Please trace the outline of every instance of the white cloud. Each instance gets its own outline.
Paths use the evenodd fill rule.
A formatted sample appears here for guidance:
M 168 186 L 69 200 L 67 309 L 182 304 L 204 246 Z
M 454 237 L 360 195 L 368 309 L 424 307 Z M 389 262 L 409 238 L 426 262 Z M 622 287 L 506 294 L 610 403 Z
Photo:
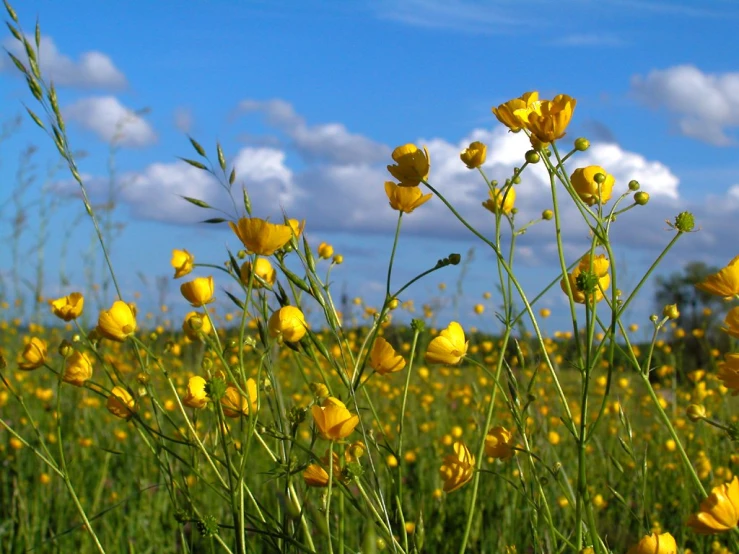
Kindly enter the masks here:
M 103 97 L 93 97 L 81 99 L 63 109 L 63 114 L 66 119 L 77 123 L 84 128 L 94 133 L 103 140 L 110 143 L 115 142 L 120 145 L 134 147 L 141 147 L 149 145 L 155 142 L 157 137 L 153 129 L 138 113 L 122 105 L 115 97 L 107 96 Z
M 736 139 L 727 134 L 728 130 L 739 126 L 739 72 L 716 74 L 707 74 L 692 65 L 680 65 L 661 70 L 654 70 L 645 76 L 636 75 L 632 77 L 631 90 L 641 102 L 655 108 L 663 107 L 672 113 L 677 130 L 682 134 L 714 145 L 723 146 L 734 144 Z
M 124 89 L 127 85 L 126 77 L 115 65 L 109 56 L 97 51 L 83 52 L 76 61 L 61 53 L 51 37 L 42 36 L 39 51 L 40 68 L 44 76 L 58 87 L 69 87 L 85 89 L 95 89 L 118 90 Z M 27 60 L 25 50 L 18 41 L 11 37 L 4 41 L 5 48 L 22 60 Z M 7 71 L 18 72 L 10 59 L 3 55 L 0 59 L 0 71 Z M 27 37 L 33 43 L 33 37 Z

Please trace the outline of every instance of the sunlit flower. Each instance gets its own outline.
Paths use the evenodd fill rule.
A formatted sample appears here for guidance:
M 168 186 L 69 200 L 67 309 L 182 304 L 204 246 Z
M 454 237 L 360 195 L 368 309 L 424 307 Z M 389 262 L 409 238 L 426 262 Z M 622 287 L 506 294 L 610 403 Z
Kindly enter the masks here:
M 93 361 L 91 357 L 84 353 L 75 351 L 65 360 L 65 369 L 63 375 L 63 380 L 68 383 L 80 387 L 88 380 L 92 377 L 93 371 Z
M 109 412 L 118 417 L 124 419 L 130 419 L 137 410 L 135 400 L 129 392 L 123 387 L 119 386 L 115 386 L 108 397 L 106 406 Z
M 195 257 L 186 250 L 173 249 L 172 253 L 171 264 L 175 271 L 174 278 L 176 279 L 184 276 L 188 274 L 192 271 Z
M 515 113 L 518 110 L 530 108 L 533 105 L 539 103 L 538 94 L 537 90 L 523 94 L 521 97 L 513 99 L 492 109 L 492 111 L 498 120 L 512 131 L 517 132 L 526 125 Z
M 596 302 L 600 302 L 603 298 L 603 293 L 610 287 L 609 261 L 603 254 L 595 256 L 592 260 L 592 270 L 591 267 L 591 256 L 586 254 L 575 269 L 568 276 L 573 298 L 576 303 L 585 303 L 586 295 L 585 290 L 580 290 L 578 282 L 582 273 L 592 273 L 596 281 L 593 284 L 593 289 L 588 295 Z M 567 293 L 566 283 L 563 278 L 560 283 L 563 292 Z
M 495 188 L 488 191 L 489 199 L 483 202 L 481 205 L 491 212 L 496 213 L 500 210 L 505 214 L 509 214 L 513 210 L 516 198 L 516 192 L 514 187 L 510 186 L 511 187 Z
M 316 427 L 321 436 L 327 440 L 334 440 L 343 439 L 353 432 L 359 421 L 359 416 L 351 413 L 339 399 L 331 397 L 326 398 L 321 406 L 314 405 L 311 410 Z
M 303 478 L 306 484 L 307 485 L 313 487 L 327 487 L 329 480 L 329 474 L 327 470 L 319 464 L 314 463 L 307 466 L 303 473 Z M 334 452 L 332 456 L 333 466 L 332 471 L 334 479 L 341 477 L 341 471 L 340 462 L 338 454 Z M 327 452 L 325 456 L 321 459 L 322 465 L 328 467 L 329 453 Z
M 654 533 L 645 536 L 634 546 L 629 549 L 627 554 L 677 554 L 677 545 L 673 536 L 669 532 L 658 534 Z
M 722 327 L 722 330 L 726 332 L 730 335 L 736 338 L 739 338 L 739 306 L 736 306 L 727 312 L 725 317 L 724 322 L 725 327 Z
M 203 306 L 214 301 L 214 281 L 212 276 L 206 277 L 199 277 L 193 280 L 184 283 L 180 286 L 180 290 L 183 296 L 192 306 L 197 307 Z
M 722 381 L 724 386 L 731 390 L 733 396 L 739 395 L 739 353 L 726 353 L 724 357 L 724 361 L 718 363 L 718 369 L 717 376 Z
M 197 409 L 203 408 L 207 405 L 208 399 L 206 391 L 205 392 L 206 381 L 203 377 L 197 376 L 189 377 L 186 394 L 181 398 L 184 405 Z
M 119 300 L 114 302 L 112 306 L 109 310 L 100 312 L 97 328 L 98 332 L 104 337 L 114 341 L 121 342 L 133 335 L 137 327 L 135 316 L 135 312 L 131 305 Z
M 268 321 L 269 335 L 274 338 L 280 337 L 287 342 L 296 342 L 300 341 L 307 331 L 307 326 L 303 312 L 299 309 L 293 306 L 285 306 L 273 312 Z
M 709 496 L 701 502 L 699 511 L 688 518 L 687 525 L 700 534 L 709 534 L 725 532 L 729 531 L 736 527 L 739 522 L 739 478 L 735 476 L 730 483 L 725 483 L 714 488 Z
M 383 374 L 391 373 L 400 371 L 405 367 L 406 363 L 405 359 L 395 351 L 391 344 L 382 337 L 377 337 L 370 353 L 369 362 L 370 367 L 378 373 Z
M 452 365 L 458 364 L 466 354 L 469 342 L 465 340 L 465 335 L 462 326 L 453 320 L 442 332 L 429 343 L 425 357 L 427 363 L 438 363 Z
M 600 166 L 594 165 L 581 168 L 577 168 L 570 177 L 571 184 L 582 201 L 591 206 L 597 203 L 604 204 L 610 200 L 615 182 L 615 178 Z M 603 175 L 603 180 L 600 184 L 596 182 L 596 175 Z
M 325 242 L 321 242 L 318 247 L 317 251 L 319 258 L 326 259 L 330 259 L 333 254 L 334 250 L 332 246 Z
M 258 405 L 258 388 L 256 382 L 252 377 L 246 380 L 246 388 L 245 392 L 248 393 L 248 398 L 241 393 L 236 386 L 230 385 L 227 387 L 224 395 L 221 399 L 221 403 L 224 415 L 231 418 L 237 418 L 241 416 L 248 416 L 251 411 L 256 412 Z
M 460 158 L 465 165 L 470 169 L 478 168 L 484 164 L 486 160 L 486 156 L 487 146 L 483 143 L 478 141 L 474 141 L 465 150 L 460 153 Z
M 524 109 L 515 110 L 514 115 L 525 122 L 525 127 L 538 139 L 542 142 L 551 142 L 563 137 L 573 114 L 576 104 L 576 100 L 564 94 L 556 95 L 552 100 L 543 100 L 537 105 Z
M 254 265 L 255 269 L 255 277 L 259 277 L 259 279 L 254 278 L 252 281 L 252 286 L 256 288 L 263 288 L 262 281 L 271 287 L 275 284 L 277 275 L 275 270 L 269 260 L 269 259 L 263 257 L 259 257 Z M 252 264 L 250 261 L 246 261 L 240 268 L 240 278 L 243 284 L 248 286 L 252 270 Z
M 229 222 L 231 228 L 244 245 L 249 252 L 265 256 L 269 256 L 289 242 L 295 232 L 293 227 L 290 225 L 273 224 L 258 218 L 240 218 L 236 224 Z
M 41 367 L 45 363 L 47 356 L 47 343 L 41 339 L 36 337 L 32 337 L 25 346 L 20 356 L 18 366 L 20 369 L 29 371 Z
M 446 492 L 451 492 L 458 489 L 469 481 L 473 475 L 475 464 L 475 457 L 462 442 L 457 441 L 453 444 L 454 454 L 446 455 L 440 469 L 440 474 L 441 478 L 444 482 L 443 489 Z
M 426 146 L 422 151 L 412 144 L 406 144 L 396 148 L 391 155 L 396 164 L 387 166 L 388 170 L 394 178 L 398 181 L 400 186 L 418 186 L 420 182 L 428 179 L 430 168 L 430 158 Z
M 707 276 L 703 282 L 695 285 L 698 288 L 712 294 L 724 297 L 731 297 L 739 294 L 739 255 L 731 260 L 727 266 L 723 268 L 717 273 Z
M 420 206 L 427 202 L 432 197 L 431 193 L 424 195 L 419 186 L 400 186 L 391 181 L 386 181 L 384 186 L 386 194 L 389 200 L 390 206 L 394 209 L 406 213 L 410 213 Z
M 296 238 L 300 237 L 305 227 L 305 220 L 289 219 L 287 224 L 291 229 Z
M 52 313 L 57 317 L 67 322 L 77 318 L 82 314 L 84 303 L 84 298 L 82 294 L 78 292 L 74 292 L 66 296 L 53 300 L 49 301 Z
M 194 311 L 192 311 L 185 316 L 182 327 L 184 333 L 189 339 L 195 341 L 200 339 L 200 335 L 209 335 L 212 330 L 212 324 L 207 314 Z
M 486 435 L 485 440 L 485 454 L 489 457 L 505 460 L 511 457 L 514 453 L 512 439 L 512 433 L 502 426 L 497 426 L 490 429 Z

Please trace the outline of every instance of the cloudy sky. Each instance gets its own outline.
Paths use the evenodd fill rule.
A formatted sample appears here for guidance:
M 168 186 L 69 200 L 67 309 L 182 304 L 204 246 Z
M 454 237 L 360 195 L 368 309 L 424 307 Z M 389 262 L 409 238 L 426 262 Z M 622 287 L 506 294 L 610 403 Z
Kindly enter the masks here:
M 579 101 L 565 143 L 586 135 L 593 145 L 570 168 L 598 163 L 615 176 L 619 194 L 633 178 L 652 196 L 651 204 L 620 217 L 614 231 L 623 290 L 628 291 L 671 237 L 665 222 L 687 208 L 696 214 L 700 231 L 684 238 L 662 269 L 667 273 L 694 259 L 721 266 L 738 253 L 735 239 L 739 209 L 739 162 L 736 131 L 739 124 L 739 68 L 736 56 L 722 54 L 739 51 L 739 7 L 734 1 L 586 0 L 533 0 L 529 2 L 455 0 L 260 1 L 120 2 L 25 0 L 14 5 L 27 33 L 41 19 L 41 69 L 56 85 L 73 148 L 85 154 L 78 163 L 96 202 L 105 202 L 114 183 L 115 219 L 121 229 L 112 247 L 114 263 L 125 290 L 139 290 L 149 302 L 155 302 L 155 277 L 170 274 L 169 259 L 172 248 L 189 248 L 199 262 L 222 263 L 226 247 L 239 248 L 230 231 L 196 224 L 210 215 L 180 200 L 184 194 L 233 211 L 227 195 L 215 180 L 177 159 L 195 156 L 186 135 L 194 136 L 212 155 L 218 140 L 252 198 L 255 216 L 278 219 L 283 210 L 292 217 L 305 218 L 310 242 L 330 241 L 346 261 L 332 276 L 338 290 L 379 303 L 396 214 L 388 206 L 383 187 L 393 147 L 410 141 L 428 147 L 432 162 L 430 181 L 485 233 L 492 232 L 491 216 L 479 206 L 486 197 L 485 183 L 459 161 L 459 151 L 475 139 L 488 144 L 487 175 L 503 181 L 528 150 L 525 136 L 508 133 L 494 118 L 489 108 L 532 89 L 546 97 L 565 92 Z M 51 204 L 45 262 L 47 294 L 88 287 L 82 266 L 90 248 L 91 226 L 83 216 L 68 174 L 54 169 L 57 159 L 50 140 L 26 118 L 0 148 L 0 236 L 9 245 L 20 205 L 27 220 L 19 251 L 28 252 L 39 238 L 39 206 Z M 443 312 L 440 324 L 454 316 L 481 327 L 494 328 L 497 295 L 491 255 L 435 199 L 405 219 L 397 267 L 397 285 L 451 252 L 475 253 L 463 280 L 465 297 L 457 309 Z M 522 237 L 517 262 L 522 281 L 532 297 L 556 273 L 551 224 L 538 224 Z M 526 172 L 517 190 L 518 222 L 523 225 L 551 204 L 545 173 L 538 167 Z M 1 59 L 0 84 L 6 126 L 34 100 L 9 59 Z M 416 286 L 410 293 L 418 305 L 438 295 L 438 283 L 448 283 L 447 298 L 456 288 L 461 268 L 452 268 Z M 587 234 L 568 217 L 566 249 L 573 262 L 587 247 Z M 550 326 L 564 325 L 564 299 L 558 288 L 542 301 L 555 312 Z M 0 274 L 7 286 L 12 280 L 13 249 L 0 249 Z M 630 319 L 644 324 L 653 306 L 647 293 Z M 482 318 L 471 311 L 486 290 L 494 293 Z M 21 255 L 24 274 L 32 280 L 35 261 Z M 22 159 L 31 144 L 37 146 L 30 168 Z M 3 42 L 7 50 L 21 54 L 9 33 Z M 59 284 L 60 269 L 71 277 L 70 285 Z M 179 303 L 173 284 L 169 299 Z M 19 195 L 18 182 L 30 182 Z

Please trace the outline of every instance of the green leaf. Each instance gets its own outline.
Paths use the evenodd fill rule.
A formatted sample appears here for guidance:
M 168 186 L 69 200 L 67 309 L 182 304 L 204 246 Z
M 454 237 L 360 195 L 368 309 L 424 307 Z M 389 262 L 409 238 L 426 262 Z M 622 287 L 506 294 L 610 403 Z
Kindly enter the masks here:
M 206 157 L 206 153 L 202 146 L 194 139 L 193 138 L 188 136 L 189 139 L 193 147 L 200 156 L 205 157 Z
M 6 22 L 6 24 L 9 29 L 11 33 L 17 40 L 22 41 L 22 37 L 19 31 L 13 25 L 8 22 Z
M 217 144 L 217 153 L 219 164 L 222 170 L 225 172 L 226 168 L 226 162 L 225 157 L 220 144 L 218 142 Z
M 28 72 L 26 68 L 22 62 L 15 56 L 11 53 L 7 52 L 8 55 L 16 66 L 24 75 L 28 75 Z
M 244 304 L 237 298 L 232 294 L 227 291 L 224 291 L 226 294 L 239 309 L 243 310 L 244 308 Z
M 26 108 L 26 109 L 28 113 L 33 120 L 40 128 L 45 130 L 45 128 L 42 122 L 34 112 L 27 107 Z
M 233 185 L 234 181 L 235 181 L 236 175 L 235 168 L 233 168 L 230 174 L 229 179 L 229 185 Z
M 197 161 L 188 159 L 186 158 L 179 157 L 179 159 L 189 164 L 190 165 L 199 169 L 206 170 L 207 172 L 207 167 L 203 164 Z
M 201 200 L 189 197 L 183 196 L 180 197 L 182 198 L 188 202 L 199 207 L 206 208 L 212 208 L 210 205 L 205 202 Z

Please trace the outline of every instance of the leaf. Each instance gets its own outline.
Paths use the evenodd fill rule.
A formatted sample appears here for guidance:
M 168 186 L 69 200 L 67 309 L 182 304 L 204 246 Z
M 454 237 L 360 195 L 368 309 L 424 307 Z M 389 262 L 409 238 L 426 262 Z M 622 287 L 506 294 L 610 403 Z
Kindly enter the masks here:
M 222 170 L 225 172 L 226 168 L 226 162 L 224 154 L 220 144 L 221 143 L 217 143 L 217 153 L 219 164 Z
M 200 156 L 205 157 L 206 157 L 206 153 L 202 146 L 194 139 L 193 138 L 188 136 L 189 139 L 193 147 Z
M 22 37 L 19 31 L 13 25 L 8 22 L 6 22 L 6 24 L 9 29 L 11 33 L 17 40 L 22 41 Z
M 207 167 L 203 164 L 197 161 L 188 159 L 186 158 L 179 157 L 179 159 L 189 164 L 190 165 L 199 169 L 206 170 L 207 172 Z
M 239 309 L 243 310 L 244 308 L 244 304 L 237 298 L 232 294 L 229 292 L 224 290 L 225 293 Z
M 42 122 L 34 112 L 27 107 L 26 108 L 26 109 L 28 113 L 33 120 L 40 128 L 45 130 L 45 128 Z
M 189 197 L 183 196 L 180 197 L 182 198 L 188 202 L 199 207 L 206 208 L 212 208 L 210 205 L 205 202 L 201 200 Z
M 229 177 L 229 185 L 233 185 L 234 182 L 236 177 L 236 173 L 235 168 L 232 168 L 232 170 Z

